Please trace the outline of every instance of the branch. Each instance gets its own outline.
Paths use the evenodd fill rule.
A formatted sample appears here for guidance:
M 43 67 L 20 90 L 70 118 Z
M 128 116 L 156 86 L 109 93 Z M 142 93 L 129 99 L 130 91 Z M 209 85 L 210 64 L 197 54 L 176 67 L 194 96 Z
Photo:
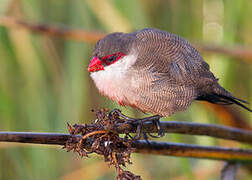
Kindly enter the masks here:
M 149 141 L 139 140 L 141 141 L 134 141 L 133 144 L 136 153 L 143 153 L 159 155 L 165 155 L 183 157 L 202 158 L 207 159 L 222 160 L 231 161 L 248 162 L 252 162 L 252 150 L 244 150 L 246 149 L 231 148 L 215 147 L 192 145 L 186 144 L 172 143 Z M 64 145 L 66 141 L 74 136 L 77 138 L 83 137 L 79 135 L 74 135 L 55 133 L 47 133 L 13 132 L 0 132 L 0 141 L 10 142 L 29 143 L 39 144 L 58 145 Z
M 244 130 L 236 128 L 227 127 L 219 125 L 209 124 L 198 123 L 186 122 L 167 121 L 165 122 L 161 122 L 161 125 L 165 133 L 176 133 L 192 135 L 201 135 L 208 136 L 225 139 L 229 140 L 233 140 L 247 143 L 252 144 L 252 131 Z M 131 132 L 136 132 L 136 127 L 130 126 L 128 123 L 128 126 L 124 125 L 119 125 L 114 129 L 118 132 L 116 133 Z M 157 131 L 156 126 L 149 122 L 145 122 L 143 126 L 143 132 L 150 133 L 156 133 Z
M 139 153 L 143 153 L 159 155 L 165 155 L 181 157 L 185 157 L 200 158 L 217 160 L 236 161 L 242 161 L 246 162 L 251 161 L 252 163 L 252 150 L 248 150 L 236 148 L 215 147 L 194 145 L 178 143 L 157 142 L 153 141 L 149 141 L 149 143 L 143 140 L 141 140 L 133 143 L 133 147 L 137 148 L 136 149 L 135 152 Z
M 23 28 L 34 32 L 41 33 L 46 35 L 59 37 L 72 40 L 81 41 L 89 43 L 94 43 L 103 38 L 105 34 L 104 33 L 94 32 L 82 31 L 84 30 L 71 29 L 64 26 L 53 26 L 46 24 L 32 24 L 24 21 L 9 17 L 0 17 L 0 26 L 4 26 L 8 28 Z
M 228 140 L 233 140 L 250 144 L 252 144 L 252 131 L 244 130 L 236 128 L 221 126 L 222 125 L 206 124 L 200 123 L 184 122 L 168 121 L 166 122 L 161 122 L 161 125 L 165 133 L 176 133 L 190 135 L 195 135 L 208 136 L 225 139 Z M 137 131 L 137 127 L 129 123 L 119 123 L 114 125 L 114 127 L 109 130 L 121 134 L 126 133 L 124 132 L 130 133 L 134 133 Z M 14 137 L 14 142 L 16 142 L 16 137 L 17 133 L 0 132 L 0 141 L 11 141 Z M 152 122 L 145 122 L 142 127 L 142 131 L 148 133 L 156 133 L 157 131 L 156 126 L 151 123 Z M 23 138 L 30 133 L 24 133 L 24 137 L 22 133 L 18 133 L 18 137 L 22 137 L 24 141 L 29 140 Z M 58 134 L 60 136 L 56 138 L 58 143 L 58 138 L 60 137 L 63 138 L 62 134 Z M 33 144 L 36 139 L 35 139 L 31 139 Z M 51 138 L 50 141 L 53 145 L 53 142 Z M 46 144 L 48 144 L 48 141 L 46 141 Z M 38 135 L 36 137 L 40 138 Z M 62 140 L 64 140 L 68 137 L 64 137 L 66 138 Z M 54 137 L 56 137 L 55 135 L 54 133 Z M 43 134 L 40 135 L 43 136 Z M 43 138 L 45 137 L 40 137 Z M 38 142 L 41 143 L 43 142 Z
M 210 44 L 212 45 L 200 43 L 195 43 L 193 44 L 198 50 L 210 53 L 213 53 L 225 55 L 229 56 L 233 58 L 242 59 L 249 63 L 252 63 L 252 47 L 240 46 L 241 45 L 235 46 L 231 46 L 227 45 L 227 46 L 216 45 Z
M 64 145 L 67 140 L 72 136 L 68 134 L 58 133 L 42 133 L 24 132 L 0 132 L 0 142 L 9 142 L 28 143 L 38 144 L 57 145 Z
M 225 163 L 223 168 L 221 172 L 221 180 L 235 180 L 236 178 L 237 171 L 240 165 L 238 163 L 228 162 L 229 163 Z
M 201 104 L 205 106 L 208 110 L 212 111 L 219 120 L 221 124 L 226 126 L 238 128 L 246 130 L 252 130 L 252 128 L 249 123 L 249 121 L 245 118 L 233 108 L 230 106 L 226 106 L 218 105 L 206 102 L 201 102 Z
M 73 40 L 85 42 L 90 43 L 96 43 L 97 41 L 105 36 L 105 33 L 93 32 L 89 32 L 82 30 L 72 29 L 62 26 L 53 26 L 46 24 L 34 24 L 26 22 L 27 21 L 18 20 L 12 17 L 0 17 L 0 26 L 4 26 L 8 28 L 24 28 L 31 31 L 40 33 L 51 36 L 55 36 Z M 238 46 L 223 46 L 211 44 L 211 45 L 200 43 L 193 43 L 193 45 L 199 49 L 199 50 L 211 53 L 216 53 L 226 55 L 230 57 L 241 59 L 245 61 L 246 62 L 252 63 L 252 47 Z

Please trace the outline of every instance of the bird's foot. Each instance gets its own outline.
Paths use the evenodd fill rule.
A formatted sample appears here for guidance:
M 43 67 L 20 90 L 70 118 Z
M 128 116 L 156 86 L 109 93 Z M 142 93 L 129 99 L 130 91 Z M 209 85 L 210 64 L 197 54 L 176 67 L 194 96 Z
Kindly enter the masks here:
M 158 133 L 156 137 L 156 135 L 152 135 L 151 133 L 148 133 L 149 136 L 153 138 L 159 138 L 164 136 L 165 134 L 165 133 L 162 127 L 159 118 L 158 120 L 154 120 L 152 121 L 154 125 L 155 123 L 157 130 Z
M 137 135 L 133 138 L 136 140 L 140 139 L 141 137 L 143 127 L 143 123 L 146 122 L 151 121 L 154 125 L 155 123 L 158 132 L 157 133 L 159 134 L 155 135 L 150 134 L 152 133 L 148 133 L 143 132 L 144 136 L 144 139 L 147 140 L 148 140 L 148 137 L 149 136 L 153 138 L 159 138 L 164 136 L 165 134 L 164 130 L 163 129 L 159 120 L 160 120 L 161 116 L 150 116 L 152 117 L 148 117 L 140 119 L 135 119 L 135 122 L 133 123 L 137 123 L 137 132 L 136 130 Z M 148 135 L 147 137 L 147 133 Z
M 114 113 L 116 113 L 121 117 L 126 120 L 131 122 L 132 123 L 137 125 L 136 136 L 134 136 L 133 140 L 138 140 L 140 139 L 142 134 L 143 124 L 145 122 L 151 121 L 154 125 L 155 123 L 158 132 L 157 136 L 153 135 L 150 133 L 148 133 L 143 132 L 144 138 L 146 141 L 148 138 L 147 134 L 151 137 L 154 138 L 159 138 L 164 136 L 165 134 L 160 122 L 161 121 L 159 121 L 162 116 L 156 115 L 144 118 L 136 119 L 138 118 L 132 118 L 125 115 L 118 109 L 114 109 L 108 114 L 111 115 Z

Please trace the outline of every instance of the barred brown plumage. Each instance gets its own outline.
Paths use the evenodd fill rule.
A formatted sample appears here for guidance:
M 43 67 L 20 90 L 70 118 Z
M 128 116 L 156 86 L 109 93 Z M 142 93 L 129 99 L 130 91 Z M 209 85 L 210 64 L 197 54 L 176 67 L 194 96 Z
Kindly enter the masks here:
M 252 110 L 241 103 L 247 103 L 235 97 L 225 89 L 219 85 L 218 80 L 210 70 L 208 65 L 198 51 L 186 40 L 176 35 L 157 29 L 149 28 L 131 33 L 113 33 L 108 35 L 97 43 L 94 49 L 92 63 L 90 63 L 89 70 L 94 81 L 99 90 L 105 95 L 123 105 L 128 105 L 133 106 L 145 112 L 149 112 L 155 115 L 165 116 L 169 116 L 178 111 L 186 110 L 193 100 L 202 100 L 218 104 L 236 104 L 251 112 Z M 119 60 L 109 65 L 103 63 L 104 57 L 118 53 L 124 54 Z M 93 68 L 90 66 L 101 66 L 104 68 Z M 94 63 L 94 59 L 98 61 L 100 63 Z M 95 71 L 92 69 L 99 69 L 99 71 Z

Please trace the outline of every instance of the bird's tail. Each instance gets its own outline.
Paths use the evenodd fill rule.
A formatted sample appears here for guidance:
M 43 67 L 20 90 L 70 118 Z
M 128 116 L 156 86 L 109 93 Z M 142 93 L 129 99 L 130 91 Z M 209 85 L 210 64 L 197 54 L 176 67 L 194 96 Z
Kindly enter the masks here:
M 215 104 L 228 105 L 235 104 L 245 109 L 250 112 L 252 112 L 252 110 L 243 104 L 249 104 L 248 102 L 238 98 L 234 97 L 228 92 L 223 88 L 219 86 L 218 88 L 214 89 L 214 92 L 206 94 L 204 94 L 200 96 L 198 96 L 196 100 L 202 100 L 210 102 Z

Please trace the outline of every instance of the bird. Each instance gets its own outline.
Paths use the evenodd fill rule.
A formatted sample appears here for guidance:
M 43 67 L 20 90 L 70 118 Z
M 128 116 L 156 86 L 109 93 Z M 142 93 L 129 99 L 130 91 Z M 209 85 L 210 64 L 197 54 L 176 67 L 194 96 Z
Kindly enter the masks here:
M 146 28 L 130 33 L 116 32 L 107 35 L 96 43 L 93 52 L 93 56 L 89 64 L 88 69 L 93 80 L 100 93 L 123 106 L 131 106 L 143 112 L 147 112 L 159 117 L 168 117 L 177 112 L 186 110 L 194 100 L 206 101 L 216 104 L 228 105 L 235 104 L 251 112 L 252 110 L 245 106 L 246 101 L 235 97 L 218 83 L 218 80 L 210 70 L 209 66 L 200 54 L 197 49 L 192 46 L 188 41 L 177 35 L 155 28 Z

